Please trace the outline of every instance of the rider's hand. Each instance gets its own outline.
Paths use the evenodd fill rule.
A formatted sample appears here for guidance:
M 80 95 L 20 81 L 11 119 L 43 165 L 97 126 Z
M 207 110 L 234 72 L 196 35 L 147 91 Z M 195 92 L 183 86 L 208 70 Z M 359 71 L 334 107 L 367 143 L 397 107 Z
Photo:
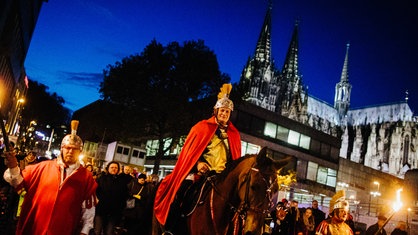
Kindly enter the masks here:
M 8 168 L 12 169 L 13 168 L 17 167 L 18 165 L 17 159 L 16 156 L 16 152 L 14 151 L 8 151 L 3 153 L 5 157 L 5 162 Z
M 207 163 L 203 162 L 198 162 L 197 165 L 197 169 L 199 173 L 204 174 L 210 170 L 210 166 Z

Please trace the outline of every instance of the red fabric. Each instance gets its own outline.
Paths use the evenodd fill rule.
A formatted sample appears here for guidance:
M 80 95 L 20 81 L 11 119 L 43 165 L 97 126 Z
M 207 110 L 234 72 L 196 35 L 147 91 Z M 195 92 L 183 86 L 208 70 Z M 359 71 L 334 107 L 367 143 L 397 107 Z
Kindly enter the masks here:
M 60 170 L 56 160 L 41 162 L 35 165 L 28 166 L 21 172 L 24 178 L 23 185 L 27 192 L 22 207 L 21 216 L 18 223 L 16 234 L 38 234 L 61 235 L 70 235 L 78 233 L 80 228 L 79 224 L 82 216 L 82 202 L 91 198 L 95 193 L 97 185 L 92 176 L 84 167 L 80 167 L 64 180 L 63 184 L 60 187 Z
M 180 153 L 176 164 L 171 174 L 165 177 L 159 186 L 156 195 L 154 206 L 154 212 L 157 219 L 163 226 L 165 224 L 171 204 L 174 200 L 176 194 L 182 182 L 190 172 L 195 165 L 215 133 L 218 127 L 214 117 L 201 121 L 192 127 L 185 141 L 185 143 Z M 228 137 L 228 141 L 232 158 L 234 160 L 241 157 L 241 139 L 238 130 L 229 121 L 227 131 Z

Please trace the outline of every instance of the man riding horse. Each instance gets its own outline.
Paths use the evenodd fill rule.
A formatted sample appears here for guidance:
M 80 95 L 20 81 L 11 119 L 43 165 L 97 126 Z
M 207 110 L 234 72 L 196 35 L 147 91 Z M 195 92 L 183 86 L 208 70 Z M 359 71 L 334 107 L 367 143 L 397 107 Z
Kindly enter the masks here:
M 224 84 L 220 90 L 217 101 L 214 107 L 213 116 L 209 119 L 200 121 L 194 126 L 190 130 L 172 173 L 164 178 L 157 190 L 154 205 L 154 210 L 155 216 L 159 223 L 164 226 L 164 230 L 175 233 L 180 223 L 181 216 L 178 212 L 181 201 L 184 196 L 185 189 L 198 180 L 199 177 L 210 172 L 220 173 L 224 170 L 227 162 L 241 158 L 241 140 L 239 132 L 229 120 L 234 107 L 233 102 L 229 99 L 229 95 L 232 88 L 232 84 Z

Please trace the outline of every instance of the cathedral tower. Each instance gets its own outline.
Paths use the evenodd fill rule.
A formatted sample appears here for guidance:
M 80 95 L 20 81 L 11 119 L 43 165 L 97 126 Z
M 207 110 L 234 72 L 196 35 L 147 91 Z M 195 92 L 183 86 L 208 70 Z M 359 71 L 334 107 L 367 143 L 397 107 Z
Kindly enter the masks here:
M 336 84 L 335 92 L 334 107 L 338 112 L 339 116 L 342 121 L 345 117 L 349 109 L 350 105 L 350 101 L 351 89 L 352 87 L 348 79 L 349 78 L 348 71 L 348 56 L 349 48 L 350 44 L 347 44 L 346 53 L 343 67 L 340 82 Z
M 287 53 L 285 61 L 283 66 L 282 71 L 279 77 L 279 92 L 278 107 L 277 109 L 282 115 L 301 122 L 304 124 L 307 119 L 307 93 L 303 86 L 303 84 L 298 68 L 299 47 L 298 38 L 298 22 L 296 22 L 289 47 Z
M 271 111 L 275 111 L 275 107 L 277 92 L 277 86 L 274 77 L 274 66 L 271 59 L 271 3 L 266 14 L 262 28 L 257 43 L 254 57 L 249 59 L 241 75 L 240 81 L 245 92 L 245 100 Z

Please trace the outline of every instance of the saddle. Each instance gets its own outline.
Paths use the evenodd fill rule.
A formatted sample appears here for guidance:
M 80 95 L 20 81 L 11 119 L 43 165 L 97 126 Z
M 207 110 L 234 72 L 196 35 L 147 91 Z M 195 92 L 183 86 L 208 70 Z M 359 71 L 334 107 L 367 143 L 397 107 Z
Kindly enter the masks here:
M 212 174 L 201 178 L 201 179 L 196 182 L 190 185 L 186 190 L 182 201 L 181 206 L 182 215 L 186 217 L 192 214 L 197 206 L 203 204 L 204 200 L 206 200 L 208 194 L 212 188 L 213 181 L 217 180 L 216 179 L 216 174 Z

